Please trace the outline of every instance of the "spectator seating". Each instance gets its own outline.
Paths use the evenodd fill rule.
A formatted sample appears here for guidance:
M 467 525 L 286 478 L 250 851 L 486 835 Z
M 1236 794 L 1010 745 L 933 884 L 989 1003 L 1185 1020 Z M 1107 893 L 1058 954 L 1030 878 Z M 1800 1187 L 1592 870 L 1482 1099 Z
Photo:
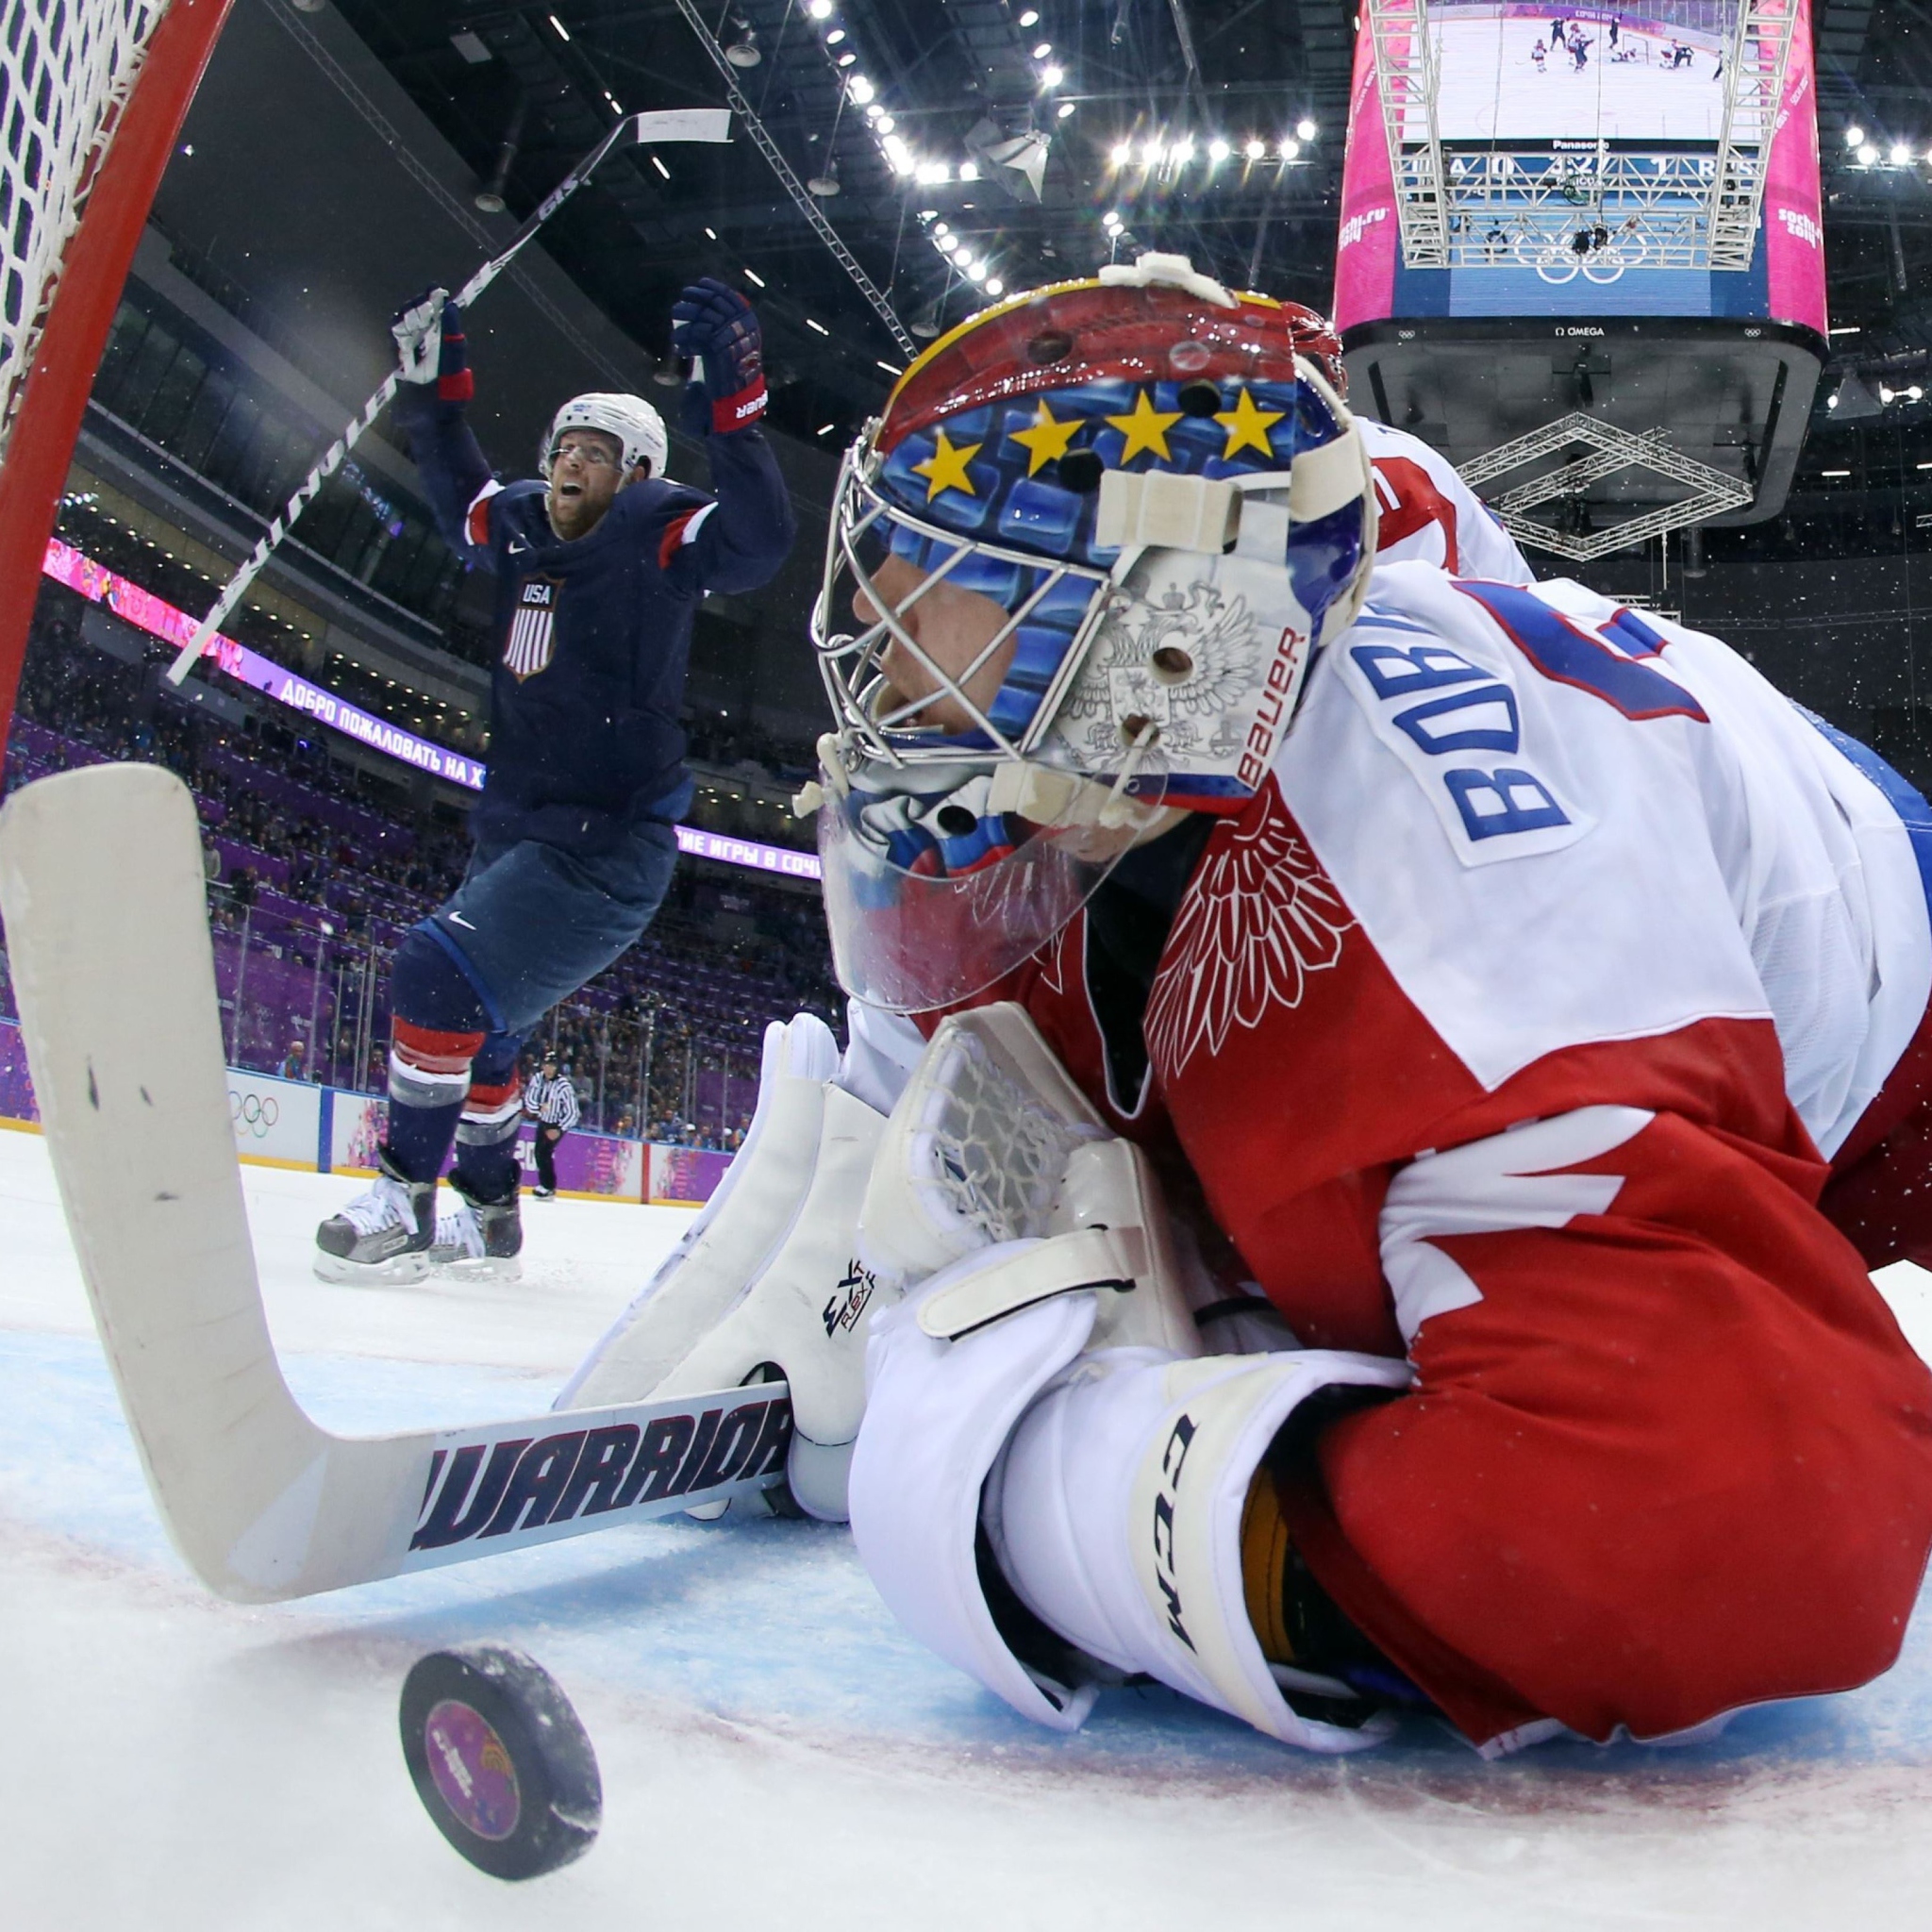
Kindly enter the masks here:
M 41 601 L 7 751 L 6 786 L 106 758 L 150 758 L 169 765 L 192 786 L 204 826 L 219 981 L 232 1060 L 264 1072 L 279 1067 L 292 1039 L 302 1041 L 311 1076 L 366 1090 L 379 1086 L 387 1039 L 386 960 L 406 929 L 454 889 L 469 855 L 466 836 L 429 813 L 411 821 L 356 792 L 354 775 L 317 744 L 270 724 L 242 733 L 175 702 L 154 675 L 89 646 L 52 586 Z M 588 1124 L 707 1145 L 729 1143 L 750 1117 L 763 1025 L 805 1008 L 834 1021 L 840 1012 L 817 900 L 734 878 L 728 896 L 685 865 L 654 927 L 625 958 L 554 1014 L 542 1038 L 575 1066 Z

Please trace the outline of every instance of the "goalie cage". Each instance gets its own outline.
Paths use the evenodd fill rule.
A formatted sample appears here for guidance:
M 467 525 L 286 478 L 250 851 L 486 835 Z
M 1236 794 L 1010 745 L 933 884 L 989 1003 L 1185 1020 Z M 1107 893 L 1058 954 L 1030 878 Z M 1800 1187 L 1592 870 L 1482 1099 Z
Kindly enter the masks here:
M 87 399 L 138 241 L 174 142 L 232 0 L 0 0 L 0 748 L 8 729 L 46 548 Z

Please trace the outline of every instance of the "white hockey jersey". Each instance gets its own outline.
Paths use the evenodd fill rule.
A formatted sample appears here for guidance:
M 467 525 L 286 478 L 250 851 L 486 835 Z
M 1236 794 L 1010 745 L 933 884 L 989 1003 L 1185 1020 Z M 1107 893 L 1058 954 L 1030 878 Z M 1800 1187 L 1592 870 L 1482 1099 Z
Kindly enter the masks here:
M 1582 1041 L 1658 1035 L 1707 1016 L 1771 1016 L 1777 1029 L 1790 1097 L 1822 1152 L 1833 1153 L 1905 1048 L 1926 1008 L 1932 963 L 1924 883 L 1900 812 L 1870 775 L 1737 655 L 1713 639 L 1624 608 L 1566 579 L 1524 590 L 1400 565 L 1380 567 L 1364 616 L 1331 653 L 1276 766 L 1281 798 L 1397 984 L 1483 1086 L 1492 1090 L 1539 1058 Z
M 1359 415 L 1355 419 L 1374 466 L 1379 517 L 1377 563 L 1421 561 L 1438 565 L 1452 574 L 1524 585 L 1536 581 L 1512 538 L 1441 454 L 1410 434 Z

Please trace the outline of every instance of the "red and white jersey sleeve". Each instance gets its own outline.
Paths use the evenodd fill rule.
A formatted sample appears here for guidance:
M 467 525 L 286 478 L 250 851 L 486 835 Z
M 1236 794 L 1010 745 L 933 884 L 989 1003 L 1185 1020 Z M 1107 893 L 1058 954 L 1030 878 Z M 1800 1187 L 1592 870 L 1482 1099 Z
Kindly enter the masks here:
M 1359 415 L 1356 420 L 1374 465 L 1379 519 L 1376 562 L 1424 561 L 1457 575 L 1526 585 L 1536 580 L 1512 538 L 1443 457 L 1419 438 Z
M 1506 1751 L 1564 1726 L 1598 1740 L 1677 1736 L 1748 1705 L 1867 1682 L 1895 1660 L 1932 1539 L 1932 1382 L 1845 1244 L 1810 1203 L 1819 1169 L 1801 1145 L 1776 1146 L 1774 1120 L 1707 1126 L 1679 1112 L 1613 1105 L 1582 1108 L 1417 1158 L 1395 1172 L 1379 1214 L 1382 1255 L 1408 1338 L 1412 1392 L 1339 1420 L 1319 1441 L 1318 1473 L 1288 1512 L 1293 1536 L 1328 1591 L 1487 1753 Z M 1726 1076 L 1707 1064 L 1707 1090 Z
M 1932 1383 L 1817 1202 L 1827 1165 L 1909 1043 L 1932 991 L 1932 924 L 1908 830 L 1877 783 L 1724 645 L 1561 582 L 1527 589 L 1400 563 L 1378 570 L 1361 620 L 1321 657 L 1267 789 L 1211 840 L 1177 911 L 1143 1023 L 1162 1101 L 1215 1219 L 1305 1342 L 1408 1355 L 1415 1391 L 1331 1425 L 1291 1527 L 1324 1587 L 1478 1741 L 1503 1749 L 1557 1721 L 1596 1737 L 1670 1733 L 1748 1702 L 1858 1683 L 1890 1661 L 1932 1538 Z
M 491 499 L 502 493 L 504 485 L 493 477 L 485 482 L 468 507 L 464 514 L 463 532 L 467 547 L 479 553 L 488 553 L 492 549 L 493 538 L 491 506 Z

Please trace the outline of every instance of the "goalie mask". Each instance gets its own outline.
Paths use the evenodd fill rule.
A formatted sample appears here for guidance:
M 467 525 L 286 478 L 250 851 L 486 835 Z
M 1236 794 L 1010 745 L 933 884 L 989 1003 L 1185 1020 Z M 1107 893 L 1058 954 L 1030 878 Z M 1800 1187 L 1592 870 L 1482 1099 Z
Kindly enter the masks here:
M 1164 828 L 1175 809 L 1237 811 L 1265 780 L 1315 651 L 1354 621 L 1373 561 L 1375 511 L 1369 461 L 1348 410 L 1297 345 L 1309 313 L 1225 290 L 1171 256 L 1011 299 L 968 321 L 915 361 L 842 463 L 812 634 L 838 727 L 821 741 L 820 834 L 828 920 L 841 982 L 860 1000 L 908 1012 L 951 1006 L 985 990 L 1058 932 L 1132 845 Z

